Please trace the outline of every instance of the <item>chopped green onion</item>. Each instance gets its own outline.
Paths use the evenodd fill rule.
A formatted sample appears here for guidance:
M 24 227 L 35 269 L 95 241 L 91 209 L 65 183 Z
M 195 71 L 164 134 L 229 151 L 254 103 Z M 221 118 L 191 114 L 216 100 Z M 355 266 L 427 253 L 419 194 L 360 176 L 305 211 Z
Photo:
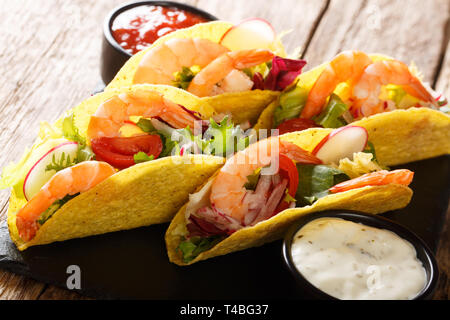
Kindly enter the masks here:
M 347 125 L 346 121 L 341 117 L 349 108 L 336 94 L 332 94 L 327 105 L 323 111 L 319 115 L 313 119 L 316 123 L 326 128 L 337 128 Z

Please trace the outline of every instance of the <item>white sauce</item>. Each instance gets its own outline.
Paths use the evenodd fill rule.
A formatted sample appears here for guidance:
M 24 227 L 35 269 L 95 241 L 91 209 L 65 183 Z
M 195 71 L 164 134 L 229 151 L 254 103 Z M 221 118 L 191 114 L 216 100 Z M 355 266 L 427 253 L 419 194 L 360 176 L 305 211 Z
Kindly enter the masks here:
M 339 299 L 366 300 L 377 300 L 412 299 L 424 288 L 426 280 L 426 272 L 421 262 L 417 257 L 415 249 L 410 243 L 391 231 L 379 229 L 337 218 L 321 218 L 308 223 L 296 233 L 291 248 L 293 260 L 297 268 L 306 279 L 315 286 L 326 293 Z

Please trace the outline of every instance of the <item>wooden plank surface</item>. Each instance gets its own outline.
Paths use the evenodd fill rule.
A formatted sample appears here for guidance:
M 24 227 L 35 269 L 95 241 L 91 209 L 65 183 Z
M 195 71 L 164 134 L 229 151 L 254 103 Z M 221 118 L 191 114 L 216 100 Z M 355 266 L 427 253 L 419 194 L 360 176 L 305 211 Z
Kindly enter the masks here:
M 4 150 L 0 155 L 0 168 L 20 157 L 25 146 L 30 146 L 37 133 L 39 121 L 54 121 L 67 109 L 89 96 L 100 80 L 99 71 L 99 59 L 103 19 L 110 10 L 124 1 L 120 0 L 77 1 L 49 0 L 39 1 L 27 0 L 3 1 L 0 10 L 0 24 L 2 32 L 0 36 L 0 142 Z M 448 43 L 449 33 L 450 2 L 446 0 L 423 1 L 419 0 L 369 0 L 365 1 L 331 0 L 245 0 L 190 0 L 185 2 L 195 5 L 225 20 L 236 22 L 247 17 L 260 17 L 269 20 L 278 32 L 293 30 L 283 39 L 289 53 L 299 47 L 308 61 L 309 68 L 331 58 L 340 51 L 346 49 L 357 49 L 388 54 L 407 62 L 414 61 L 424 73 L 425 79 L 450 96 L 450 47 Z M 0 271 L 0 299 L 84 299 L 76 293 L 44 284 L 4 271 Z M 450 217 L 448 212 L 446 224 L 437 256 L 443 274 L 435 299 L 448 300 L 450 284 L 448 278 L 450 271 L 449 259 L 450 237 L 448 225 Z M 3 189 L 0 193 L 0 219 L 5 219 L 9 191 Z
M 321 23 L 315 32 L 305 56 L 310 66 L 314 66 L 330 59 L 343 50 L 352 50 L 356 49 L 372 53 L 382 53 L 408 63 L 414 61 L 420 70 L 424 70 L 425 81 L 433 82 L 436 76 L 440 57 L 445 36 L 445 31 L 444 27 L 449 15 L 450 1 L 446 0 L 434 0 L 430 1 L 416 0 L 377 0 L 359 1 L 335 0 L 330 3 Z
M 290 32 L 283 37 L 283 42 L 288 53 L 295 52 L 296 49 L 304 50 L 312 35 L 315 28 L 328 4 L 327 0 L 286 0 L 266 1 L 254 0 L 236 1 L 200 0 L 195 4 L 199 7 L 222 19 L 236 23 L 244 19 L 255 17 L 266 19 L 272 24 L 277 33 L 288 31 Z

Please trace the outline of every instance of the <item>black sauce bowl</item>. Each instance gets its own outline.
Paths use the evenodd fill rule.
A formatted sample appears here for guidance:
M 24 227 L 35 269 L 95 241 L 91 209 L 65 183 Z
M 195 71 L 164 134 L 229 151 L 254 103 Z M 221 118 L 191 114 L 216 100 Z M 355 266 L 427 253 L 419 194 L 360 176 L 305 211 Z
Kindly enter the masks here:
M 296 267 L 291 254 L 291 248 L 294 236 L 303 226 L 312 221 L 321 218 L 339 218 L 377 228 L 392 231 L 402 238 L 410 242 L 416 250 L 417 258 L 421 261 L 426 272 L 426 285 L 413 300 L 431 300 L 438 284 L 439 272 L 437 263 L 433 253 L 428 247 L 425 242 L 412 232 L 403 226 L 395 222 L 381 216 L 352 211 L 343 210 L 341 211 L 326 211 L 309 214 L 304 216 L 291 226 L 285 236 L 282 248 L 282 253 L 285 264 L 297 282 L 297 287 L 300 294 L 309 298 L 324 300 L 338 300 L 338 299 L 322 291 L 313 285 L 300 273 Z
M 216 17 L 204 11 L 192 6 L 180 3 L 168 1 L 137 1 L 133 2 L 129 2 L 117 7 L 110 12 L 104 20 L 103 29 L 103 34 L 101 58 L 100 69 L 101 76 L 104 83 L 107 84 L 114 78 L 116 74 L 124 64 L 132 55 L 120 46 L 120 45 L 114 38 L 111 30 L 114 19 L 121 13 L 135 7 L 145 5 L 152 5 L 168 7 L 173 7 L 193 13 L 204 18 L 209 21 L 219 20 Z

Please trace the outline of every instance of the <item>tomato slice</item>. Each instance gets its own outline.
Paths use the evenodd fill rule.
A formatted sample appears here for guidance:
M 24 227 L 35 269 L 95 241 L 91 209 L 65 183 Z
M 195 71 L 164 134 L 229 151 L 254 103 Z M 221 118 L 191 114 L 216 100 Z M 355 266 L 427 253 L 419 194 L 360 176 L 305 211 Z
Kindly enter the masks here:
M 141 136 L 125 137 L 102 137 L 91 141 L 92 148 L 98 160 L 104 161 L 119 169 L 127 168 L 135 164 L 133 155 L 139 152 L 145 152 L 148 156 L 153 155 L 155 159 L 159 156 L 163 148 L 163 144 L 159 135 L 139 135 Z
M 288 187 L 289 195 L 295 198 L 296 193 L 298 188 L 299 180 L 298 171 L 296 166 L 293 160 L 284 154 L 279 154 L 279 162 L 280 174 L 283 178 L 287 178 L 289 182 Z M 276 210 L 276 213 L 280 212 L 288 208 L 290 204 L 282 199 Z
M 313 120 L 309 119 L 299 118 L 294 118 L 296 119 L 292 119 L 282 122 L 277 128 L 279 131 L 280 136 L 281 135 L 287 133 L 304 130 L 315 127 L 320 127 Z

